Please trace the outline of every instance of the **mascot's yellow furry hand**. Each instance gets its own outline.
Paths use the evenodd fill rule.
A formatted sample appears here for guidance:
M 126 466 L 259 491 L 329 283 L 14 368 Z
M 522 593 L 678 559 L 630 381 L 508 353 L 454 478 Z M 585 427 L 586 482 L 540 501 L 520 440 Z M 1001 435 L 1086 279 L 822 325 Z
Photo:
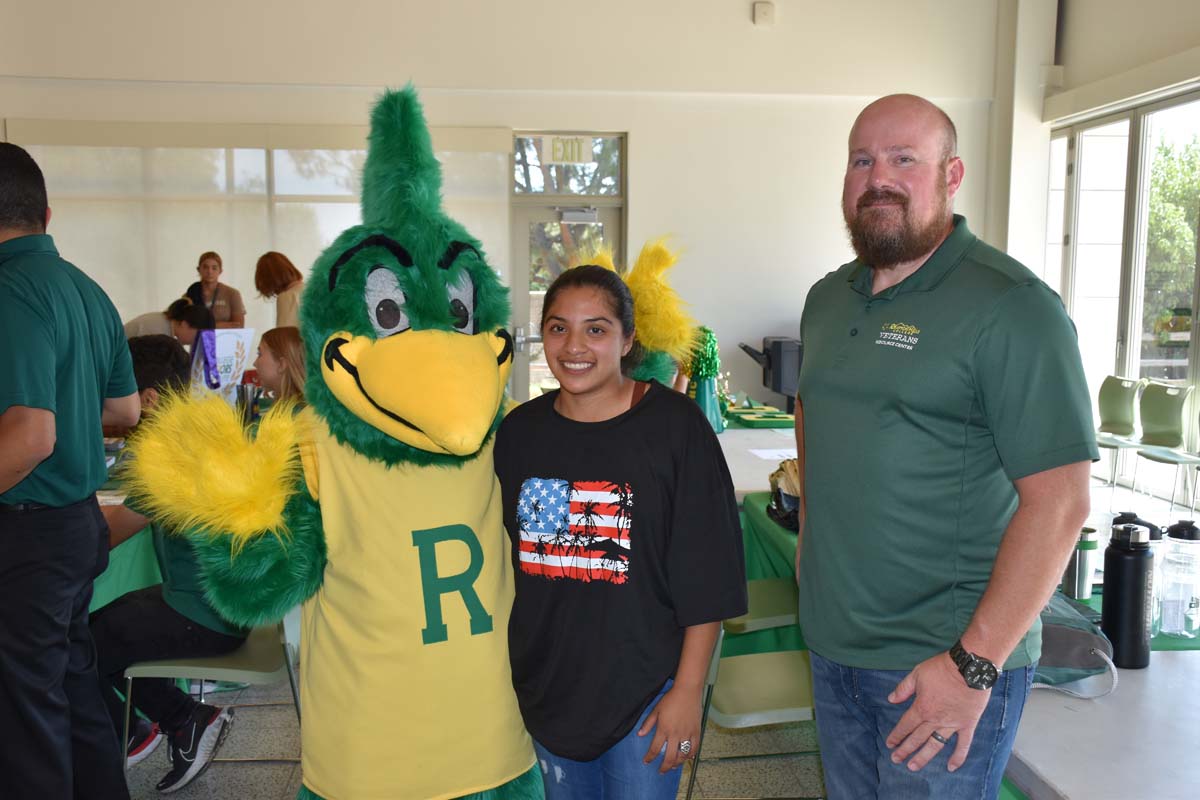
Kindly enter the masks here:
M 244 427 L 239 413 L 216 394 L 195 398 L 175 394 L 144 420 L 126 446 L 131 458 L 121 474 L 127 491 L 147 514 L 172 529 L 205 531 L 231 535 L 235 550 L 250 539 L 268 532 L 277 535 L 285 533 L 284 508 L 299 484 L 301 469 L 298 444 L 309 439 L 307 415 L 295 415 L 293 403 L 281 403 L 272 408 L 262 419 L 254 433 Z

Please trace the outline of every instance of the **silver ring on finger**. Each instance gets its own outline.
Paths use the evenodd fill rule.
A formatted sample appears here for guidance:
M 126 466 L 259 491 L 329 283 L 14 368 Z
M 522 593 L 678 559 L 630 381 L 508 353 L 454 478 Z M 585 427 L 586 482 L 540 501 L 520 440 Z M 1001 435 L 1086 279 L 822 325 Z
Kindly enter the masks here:
M 692 744 L 690 740 L 684 740 L 680 741 L 678 746 L 679 752 L 686 756 L 690 753 L 692 748 Z
M 939 733 L 937 731 L 933 731 L 930 736 L 934 740 L 938 742 L 943 745 L 947 744 L 948 740 Z

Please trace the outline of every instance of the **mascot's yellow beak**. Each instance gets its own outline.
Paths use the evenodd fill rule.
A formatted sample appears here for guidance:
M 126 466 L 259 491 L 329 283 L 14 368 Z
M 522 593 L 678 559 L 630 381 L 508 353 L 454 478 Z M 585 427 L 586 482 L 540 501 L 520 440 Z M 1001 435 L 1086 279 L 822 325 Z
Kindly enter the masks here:
M 395 439 L 409 445 L 430 452 L 467 456 L 477 452 L 487 435 L 499 409 L 513 357 L 512 339 L 505 330 L 471 335 L 440 330 L 408 331 L 379 340 L 346 332 L 333 333 L 325 342 L 321 364 L 322 377 L 336 398 L 357 417 Z

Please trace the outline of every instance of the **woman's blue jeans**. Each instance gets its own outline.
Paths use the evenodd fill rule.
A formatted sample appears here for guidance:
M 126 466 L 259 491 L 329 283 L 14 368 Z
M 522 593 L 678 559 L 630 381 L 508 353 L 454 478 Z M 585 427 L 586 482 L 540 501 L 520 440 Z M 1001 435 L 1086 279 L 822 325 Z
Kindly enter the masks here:
M 637 734 L 649 713 L 674 683 L 670 679 L 647 707 L 630 733 L 593 761 L 577 761 L 555 755 L 535 740 L 534 744 L 539 766 L 542 772 L 547 800 L 672 800 L 676 797 L 682 772 L 679 767 L 661 775 L 662 753 L 649 765 L 642 762 L 653 739 L 653 730 L 641 738 Z

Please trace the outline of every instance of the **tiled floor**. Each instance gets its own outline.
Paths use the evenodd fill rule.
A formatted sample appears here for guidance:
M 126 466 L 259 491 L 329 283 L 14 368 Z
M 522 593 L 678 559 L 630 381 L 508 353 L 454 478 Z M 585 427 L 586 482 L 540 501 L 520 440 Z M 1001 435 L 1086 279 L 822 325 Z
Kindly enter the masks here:
M 817 798 L 824 794 L 814 726 L 809 722 L 732 731 L 709 724 L 703 746 L 703 758 L 692 796 L 700 800 L 719 798 Z M 280 702 L 288 705 L 235 708 L 233 714 L 234 722 L 218 754 L 218 758 L 299 757 L 299 730 L 286 682 L 270 687 L 256 687 L 210 695 L 207 701 L 219 705 Z M 191 784 L 169 797 L 185 800 L 290 800 L 295 797 L 301 783 L 298 763 L 252 763 L 216 762 Z M 132 800 L 161 800 L 154 784 L 169 770 L 166 746 L 160 746 L 151 756 L 128 772 Z M 689 775 L 685 768 L 678 797 L 685 798 Z M 728 758 L 755 753 L 751 758 Z
M 129 770 L 128 781 L 132 800 L 158 800 L 168 797 L 184 800 L 289 800 L 297 795 L 300 784 L 300 770 L 297 762 L 215 762 L 188 786 L 170 795 L 162 795 L 155 790 L 155 785 L 170 769 L 165 742 L 148 758 Z M 233 708 L 233 723 L 218 753 L 217 758 L 299 758 L 300 746 L 299 729 L 288 685 L 285 681 L 270 687 L 250 687 L 240 691 L 215 693 L 206 697 L 206 702 L 222 706 L 263 703 L 287 703 L 282 705 Z
M 810 722 L 794 723 L 743 730 L 731 730 L 718 727 L 710 722 L 707 729 L 693 797 L 708 800 L 731 798 L 822 798 L 824 791 L 814 723 Z M 685 798 L 689 775 L 685 769 L 678 797 Z

